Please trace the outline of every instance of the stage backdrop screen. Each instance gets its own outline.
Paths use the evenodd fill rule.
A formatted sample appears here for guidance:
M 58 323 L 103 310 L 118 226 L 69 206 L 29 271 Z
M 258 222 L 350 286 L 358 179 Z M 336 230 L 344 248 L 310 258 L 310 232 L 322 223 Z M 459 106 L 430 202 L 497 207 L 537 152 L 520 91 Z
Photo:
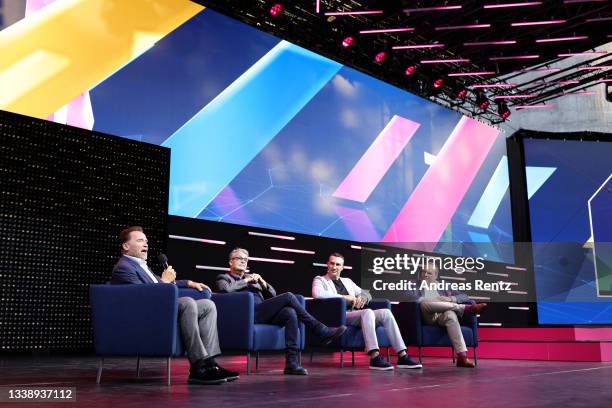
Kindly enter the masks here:
M 565 140 L 525 139 L 524 144 L 531 228 L 534 245 L 535 279 L 538 302 L 538 317 L 541 324 L 612 324 L 612 277 L 609 272 L 610 264 L 612 224 L 612 142 Z
M 206 9 L 158 42 L 153 47 L 90 91 L 96 130 L 169 147 L 172 151 L 169 214 L 357 241 L 416 242 L 507 242 L 512 241 L 507 166 L 504 138 L 497 129 L 399 89 L 343 65 Z M 512 255 L 498 253 L 492 244 L 488 259 L 512 262 Z

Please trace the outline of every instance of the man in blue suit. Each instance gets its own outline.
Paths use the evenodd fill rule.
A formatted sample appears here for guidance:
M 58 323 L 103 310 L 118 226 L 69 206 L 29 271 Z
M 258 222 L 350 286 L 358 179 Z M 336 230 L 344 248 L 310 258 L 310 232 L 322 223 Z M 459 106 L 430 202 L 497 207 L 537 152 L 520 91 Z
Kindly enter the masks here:
M 179 297 L 179 323 L 183 340 L 190 363 L 190 369 L 189 382 L 200 384 L 218 384 L 238 379 L 238 373 L 228 371 L 218 365 L 214 357 L 220 355 L 217 327 L 217 311 L 214 303 L 208 299 L 195 300 L 189 297 Z M 148 255 L 148 242 L 142 228 L 138 226 L 133 226 L 121 231 L 119 237 L 121 245 L 122 255 L 113 269 L 111 284 L 175 284 L 179 287 L 192 288 L 201 291 L 211 289 L 204 284 L 187 280 L 176 280 L 176 273 L 170 265 L 158 277 L 149 268 L 146 262 Z

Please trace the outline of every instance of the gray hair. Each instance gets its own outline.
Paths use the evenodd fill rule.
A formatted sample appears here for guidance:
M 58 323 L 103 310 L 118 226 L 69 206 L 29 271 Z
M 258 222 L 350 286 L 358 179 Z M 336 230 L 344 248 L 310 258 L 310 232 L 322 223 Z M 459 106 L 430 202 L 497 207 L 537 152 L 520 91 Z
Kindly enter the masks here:
M 249 252 L 245 249 L 239 247 L 235 247 L 229 254 L 229 258 L 231 261 L 231 259 L 234 255 L 234 254 L 239 252 L 244 253 L 247 257 L 249 256 Z

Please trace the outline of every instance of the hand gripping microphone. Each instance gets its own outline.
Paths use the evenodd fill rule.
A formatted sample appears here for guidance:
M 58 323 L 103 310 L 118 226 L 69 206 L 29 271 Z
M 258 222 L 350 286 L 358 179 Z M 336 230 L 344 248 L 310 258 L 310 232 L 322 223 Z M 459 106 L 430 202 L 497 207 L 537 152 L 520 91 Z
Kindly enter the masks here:
M 159 253 L 158 257 L 158 261 L 162 266 L 164 269 L 164 270 L 168 268 L 168 259 L 166 255 L 162 253 Z
M 165 254 L 161 253 L 159 253 L 158 257 L 158 261 L 162 266 L 164 269 L 164 270 L 168 268 L 169 267 L 168 260 L 167 256 Z M 171 283 L 176 284 L 175 280 Z

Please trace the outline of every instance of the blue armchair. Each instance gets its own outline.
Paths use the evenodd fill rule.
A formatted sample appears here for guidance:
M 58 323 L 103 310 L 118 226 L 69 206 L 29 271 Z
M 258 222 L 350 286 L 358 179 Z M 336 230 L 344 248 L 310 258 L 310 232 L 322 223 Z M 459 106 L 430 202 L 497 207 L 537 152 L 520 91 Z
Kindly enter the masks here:
M 251 353 L 255 352 L 256 362 L 255 370 L 259 368 L 259 351 L 285 350 L 285 338 L 284 327 L 271 324 L 255 324 L 254 313 L 254 301 L 253 294 L 249 292 L 234 292 L 232 293 L 213 293 L 212 300 L 216 303 L 218 316 L 217 320 L 220 344 L 222 351 L 236 351 L 245 352 L 247 357 L 246 375 L 250 374 Z M 300 350 L 304 349 L 304 325 L 300 323 L 300 336 L 299 340 Z M 305 299 L 300 295 L 296 295 L 303 307 Z
M 405 340 L 407 345 L 418 347 L 419 358 L 419 362 L 422 362 L 422 347 L 453 347 L 445 328 L 437 325 L 427 325 L 422 319 L 420 304 L 417 302 L 403 302 L 396 306 L 398 307 L 397 319 L 402 335 Z M 477 356 L 476 349 L 478 345 L 478 325 L 476 316 L 470 313 L 464 313 L 460 320 L 461 330 L 467 347 L 472 347 L 473 349 L 475 363 L 477 364 Z M 455 354 L 453 350 L 452 354 L 454 363 Z
M 140 356 L 166 357 L 167 361 L 167 386 L 171 383 L 171 357 L 184 355 L 178 321 L 178 297 L 187 296 L 197 299 L 210 298 L 210 291 L 200 292 L 194 289 L 178 288 L 174 285 L 164 284 L 90 285 L 90 298 L 95 350 L 100 357 L 96 382 L 100 383 L 105 356 L 137 356 L 137 376 L 140 376 Z
M 320 299 L 309 299 L 306 303 L 306 307 L 307 311 L 320 321 L 325 324 L 332 327 L 342 325 L 346 325 L 346 299 L 339 297 L 334 298 Z M 352 365 L 355 366 L 355 358 L 354 354 L 356 350 L 365 350 L 365 343 L 361 328 L 348 325 L 345 333 L 338 339 L 328 346 L 340 350 L 340 366 L 344 368 L 344 350 L 351 351 Z M 382 326 L 376 327 L 376 333 L 379 346 L 387 348 L 387 359 L 389 359 L 389 348 L 391 344 Z M 382 299 L 374 299 L 366 306 L 373 310 L 385 308 L 391 309 L 390 301 Z M 308 339 L 308 344 L 311 349 L 311 363 L 312 361 L 314 352 L 313 348 L 321 347 L 321 343 L 316 336 L 309 334 Z

